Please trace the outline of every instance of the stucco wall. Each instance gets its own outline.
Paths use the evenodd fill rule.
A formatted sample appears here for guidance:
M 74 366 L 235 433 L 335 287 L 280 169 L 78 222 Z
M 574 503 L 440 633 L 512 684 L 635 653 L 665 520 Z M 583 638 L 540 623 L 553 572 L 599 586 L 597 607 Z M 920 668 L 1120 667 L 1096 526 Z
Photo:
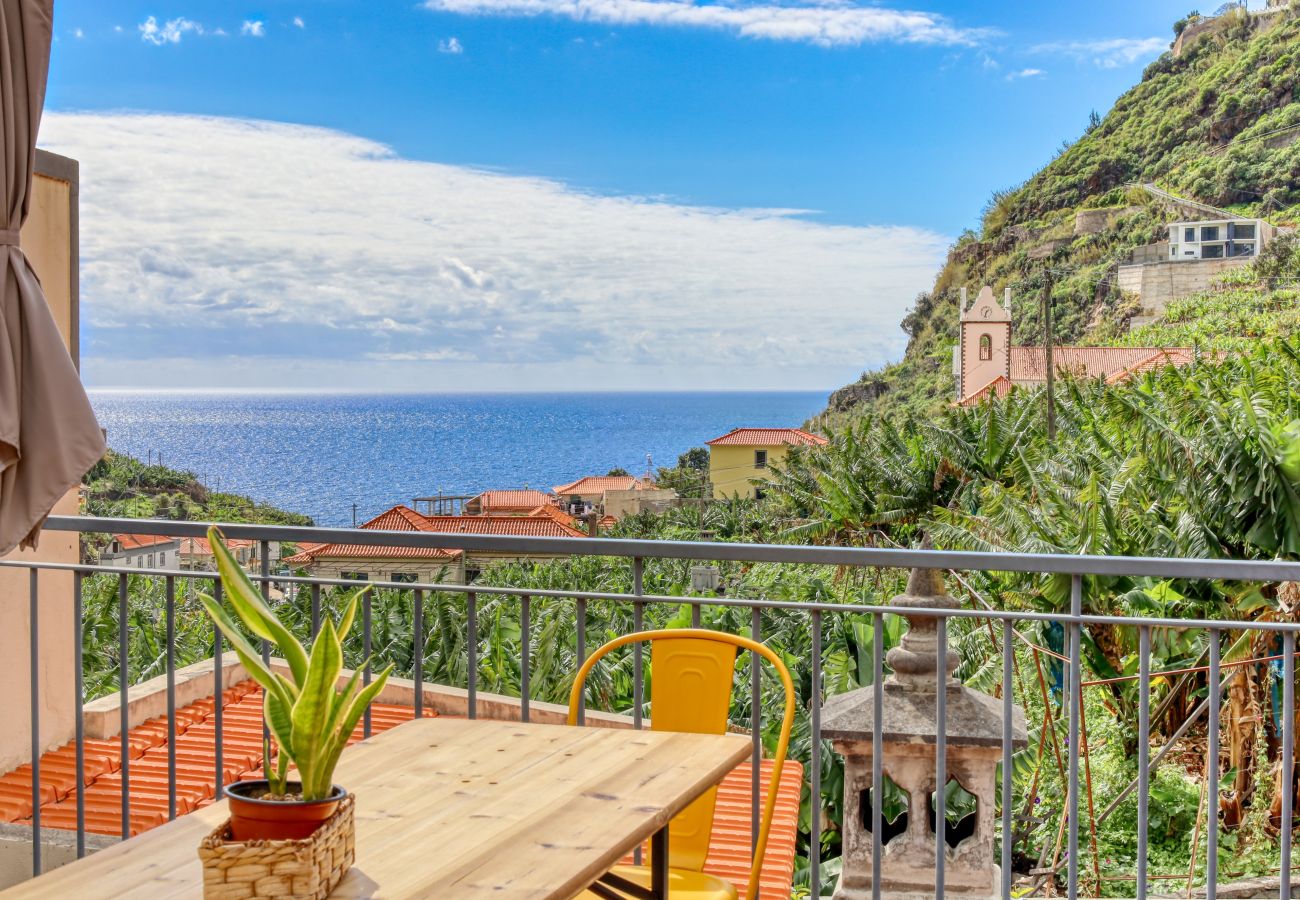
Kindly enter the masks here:
M 55 319 L 75 361 L 77 357 L 77 172 L 75 161 L 42 152 L 38 161 L 29 218 L 21 234 L 22 246 L 40 278 Z M 47 572 L 38 575 L 38 678 L 41 745 L 45 750 L 70 740 L 74 733 L 74 658 L 73 583 L 71 573 Z M 4 611 L 4 628 L 0 629 L 0 723 L 0 772 L 29 761 L 31 746 L 31 718 L 29 573 L 20 569 L 0 569 L 0 598 Z M 5 558 L 77 563 L 80 550 L 76 534 L 48 532 L 43 535 L 37 550 L 13 552 Z M 55 514 L 76 515 L 79 504 L 75 489 L 55 507 Z
M 1214 278 L 1222 273 L 1249 263 L 1251 258 L 1238 258 L 1186 261 L 1171 261 L 1119 267 L 1117 282 L 1121 290 L 1139 295 L 1144 316 L 1159 315 L 1171 301 L 1211 287 Z
M 730 445 L 710 446 L 710 478 L 713 488 L 713 498 L 720 499 L 735 497 L 755 497 L 755 487 L 749 480 L 771 477 L 770 467 L 774 464 L 784 462 L 787 452 L 787 445 L 764 447 Z M 755 463 L 755 452 L 758 448 L 767 450 L 767 463 L 769 468 L 756 468 Z
M 961 361 L 961 390 L 963 397 L 979 390 L 1001 375 L 1009 377 L 1011 327 L 1009 323 L 997 322 L 967 321 L 962 324 Z M 978 358 L 981 336 L 989 335 L 991 346 L 991 359 L 982 361 Z

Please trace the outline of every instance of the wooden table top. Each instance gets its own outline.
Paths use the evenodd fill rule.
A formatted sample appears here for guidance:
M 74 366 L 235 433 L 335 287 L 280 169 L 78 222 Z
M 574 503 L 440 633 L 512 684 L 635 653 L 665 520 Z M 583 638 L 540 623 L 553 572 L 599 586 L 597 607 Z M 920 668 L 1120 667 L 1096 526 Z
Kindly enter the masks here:
M 410 721 L 352 747 L 342 757 L 335 780 L 356 794 L 356 863 L 332 895 L 336 898 L 411 897 L 569 898 L 596 879 L 752 752 L 748 738 L 439 718 Z M 8 890 L 3 896 L 41 898 L 200 897 L 202 880 L 197 845 L 228 816 L 224 800 Z

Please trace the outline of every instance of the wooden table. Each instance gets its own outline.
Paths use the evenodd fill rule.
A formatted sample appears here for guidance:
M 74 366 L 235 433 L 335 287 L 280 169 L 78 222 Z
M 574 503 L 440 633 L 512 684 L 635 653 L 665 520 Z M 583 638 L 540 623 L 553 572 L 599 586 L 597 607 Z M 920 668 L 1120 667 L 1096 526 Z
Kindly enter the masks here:
M 751 753 L 750 740 L 737 735 L 719 736 L 433 718 L 408 722 L 349 749 L 342 758 L 335 780 L 356 794 L 356 863 L 332 895 L 337 898 L 420 897 L 569 898 L 589 885 L 646 839 L 666 835 L 668 821 Z M 160 898 L 201 896 L 202 874 L 196 847 L 228 814 L 224 800 L 4 892 L 5 898 Z

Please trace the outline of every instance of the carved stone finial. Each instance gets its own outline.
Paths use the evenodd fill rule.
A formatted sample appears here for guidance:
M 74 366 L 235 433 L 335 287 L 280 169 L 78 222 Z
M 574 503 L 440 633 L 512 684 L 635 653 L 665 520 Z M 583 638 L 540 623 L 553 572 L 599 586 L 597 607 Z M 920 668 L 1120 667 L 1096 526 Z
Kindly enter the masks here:
M 937 691 L 937 676 L 939 669 L 937 631 L 937 619 L 932 616 L 908 616 L 905 612 L 900 614 L 909 621 L 909 627 L 899 645 L 888 652 L 886 658 L 894 673 L 887 682 L 905 689 L 933 693 Z M 911 571 L 905 593 L 892 599 L 889 605 L 903 609 L 931 609 L 954 608 L 956 604 L 946 591 L 942 570 L 916 567 Z M 946 656 L 945 666 L 948 673 L 953 673 L 960 664 L 959 655 L 949 647 Z M 922 549 L 931 549 L 928 538 L 922 543 Z

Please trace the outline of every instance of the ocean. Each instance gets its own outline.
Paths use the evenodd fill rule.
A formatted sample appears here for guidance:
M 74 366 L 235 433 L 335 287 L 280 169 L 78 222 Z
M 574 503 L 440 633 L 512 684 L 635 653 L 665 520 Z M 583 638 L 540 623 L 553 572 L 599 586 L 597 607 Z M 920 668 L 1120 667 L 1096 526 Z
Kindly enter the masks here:
M 549 487 L 620 466 L 636 475 L 645 471 L 648 453 L 656 467 L 674 464 L 679 454 L 737 426 L 798 426 L 825 406 L 825 392 L 665 393 L 384 394 L 190 393 L 91 390 L 90 398 L 114 450 L 193 472 L 211 488 L 244 494 L 284 509 L 309 515 L 321 526 L 350 525 L 355 504 L 358 523 L 413 497 L 435 494 L 473 494 L 489 488 Z

